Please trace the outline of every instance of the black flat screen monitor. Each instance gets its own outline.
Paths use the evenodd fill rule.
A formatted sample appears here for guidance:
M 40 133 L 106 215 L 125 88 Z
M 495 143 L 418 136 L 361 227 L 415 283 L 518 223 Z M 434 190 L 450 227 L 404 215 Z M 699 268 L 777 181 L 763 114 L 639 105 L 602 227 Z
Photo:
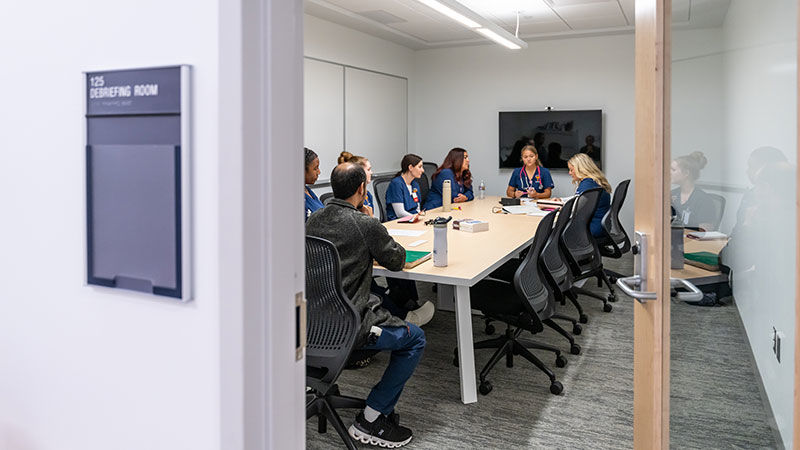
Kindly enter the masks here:
M 603 165 L 602 142 L 602 110 L 580 110 L 576 111 L 545 111 L 499 112 L 499 168 L 515 168 L 521 166 L 521 149 L 527 144 L 533 144 L 537 149 L 542 166 L 552 170 L 567 169 L 567 159 L 579 152 L 587 153 L 602 170 Z

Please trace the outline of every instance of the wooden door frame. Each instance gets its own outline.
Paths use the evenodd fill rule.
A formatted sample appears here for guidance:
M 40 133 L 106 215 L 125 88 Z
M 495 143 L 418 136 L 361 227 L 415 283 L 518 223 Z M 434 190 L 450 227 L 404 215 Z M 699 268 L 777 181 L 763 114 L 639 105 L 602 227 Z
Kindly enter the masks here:
M 670 294 L 669 253 L 670 235 L 667 223 L 670 188 L 669 172 L 670 164 L 670 41 L 671 9 L 670 0 L 636 0 L 635 7 L 635 206 L 635 229 L 646 234 L 648 239 L 646 280 L 648 291 L 656 292 L 657 299 L 644 303 L 634 302 L 634 449 L 669 449 Z

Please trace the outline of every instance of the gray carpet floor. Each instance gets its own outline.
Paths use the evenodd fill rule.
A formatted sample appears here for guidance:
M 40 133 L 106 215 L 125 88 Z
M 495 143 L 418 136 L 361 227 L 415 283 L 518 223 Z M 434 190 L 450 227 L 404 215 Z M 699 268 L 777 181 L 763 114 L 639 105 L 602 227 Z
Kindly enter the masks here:
M 477 404 L 463 405 L 460 400 L 458 368 L 453 366 L 453 349 L 456 345 L 454 313 L 439 311 L 425 328 L 428 343 L 423 357 L 414 375 L 407 384 L 397 407 L 402 423 L 414 430 L 414 437 L 408 448 L 431 449 L 484 449 L 553 448 L 608 449 L 632 448 L 633 362 L 633 300 L 618 293 L 619 299 L 611 313 L 603 313 L 601 302 L 590 298 L 580 300 L 590 320 L 576 340 L 582 347 L 581 355 L 569 355 L 567 340 L 548 329 L 533 339 L 563 348 L 569 364 L 556 369 L 552 353 L 533 350 L 554 371 L 565 390 L 560 396 L 551 395 L 547 377 L 526 360 L 516 357 L 513 369 L 500 362 L 488 375 L 495 388 L 488 396 L 479 395 Z M 671 448 L 777 448 L 759 392 L 746 339 L 735 306 L 706 308 L 673 303 L 672 358 Z M 342 393 L 364 398 L 380 377 L 388 361 L 388 353 L 377 355 L 372 364 L 364 369 L 344 371 L 338 382 Z M 307 421 L 307 449 L 343 448 L 343 444 L 331 426 L 325 434 L 316 433 L 317 419 Z M 473 316 L 474 341 L 487 339 L 483 323 L 478 316 Z M 493 350 L 477 350 L 476 365 L 478 372 L 491 356 Z M 436 300 L 429 283 L 417 283 L 421 297 Z M 356 410 L 344 410 L 340 413 L 347 427 L 351 424 Z M 609 268 L 629 274 L 631 262 L 627 260 Z M 574 310 L 568 306 L 562 310 L 571 315 Z M 596 285 L 591 282 L 584 286 L 594 290 Z

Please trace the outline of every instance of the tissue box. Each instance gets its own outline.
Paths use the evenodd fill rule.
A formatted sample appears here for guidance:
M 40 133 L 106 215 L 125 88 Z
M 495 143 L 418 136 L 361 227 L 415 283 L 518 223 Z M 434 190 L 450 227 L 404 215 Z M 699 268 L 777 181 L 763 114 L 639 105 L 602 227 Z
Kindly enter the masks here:
M 462 231 L 473 232 L 488 231 L 489 227 L 489 223 L 485 221 L 478 220 L 472 219 L 461 219 L 453 222 L 453 229 Z

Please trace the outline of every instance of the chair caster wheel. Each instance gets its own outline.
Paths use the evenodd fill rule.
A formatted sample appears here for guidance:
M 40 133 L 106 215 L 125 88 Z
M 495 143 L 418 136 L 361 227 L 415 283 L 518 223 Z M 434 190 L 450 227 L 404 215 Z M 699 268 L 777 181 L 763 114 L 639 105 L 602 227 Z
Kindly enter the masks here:
M 553 381 L 550 386 L 550 392 L 555 395 L 558 395 L 563 392 L 563 385 L 558 381 Z
M 561 368 L 565 367 L 567 363 L 567 359 L 562 355 L 558 355 L 556 359 L 555 363 L 557 367 Z
M 607 300 L 610 302 L 616 302 L 617 300 L 617 298 L 615 294 L 610 294 L 607 296 Z
M 588 316 L 585 314 L 581 314 L 579 317 L 579 322 L 584 324 L 588 323 Z
M 611 304 L 606 303 L 605 305 L 604 303 L 603 311 L 606 312 L 611 312 L 613 308 Z
M 485 333 L 488 335 L 493 335 L 496 331 L 496 330 L 495 326 L 491 324 L 487 324 L 485 328 Z
M 479 392 L 483 395 L 488 395 L 493 389 L 493 387 L 490 381 L 486 380 L 485 380 L 480 383 L 479 388 Z
M 581 351 L 581 348 L 579 344 L 575 343 L 574 342 L 571 346 L 570 351 L 571 354 L 575 355 L 579 355 Z
M 580 335 L 582 332 L 582 327 L 578 324 L 574 324 L 573 326 L 572 333 L 575 335 Z

